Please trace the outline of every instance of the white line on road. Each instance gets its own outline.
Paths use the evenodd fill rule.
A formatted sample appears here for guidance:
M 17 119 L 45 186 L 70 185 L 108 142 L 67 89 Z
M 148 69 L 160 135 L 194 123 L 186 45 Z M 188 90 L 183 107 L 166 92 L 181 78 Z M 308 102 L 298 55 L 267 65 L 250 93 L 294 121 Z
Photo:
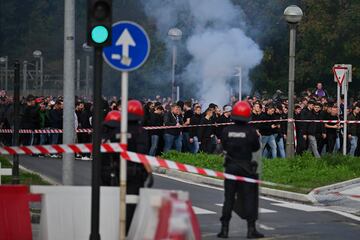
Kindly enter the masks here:
M 259 227 L 265 230 L 271 231 L 275 230 L 275 228 L 267 226 L 263 224 L 259 224 Z
M 163 174 L 155 174 L 155 175 L 166 178 L 181 182 L 188 184 L 197 186 L 204 187 L 217 190 L 224 191 L 224 189 L 223 188 L 215 187 L 203 184 L 200 184 L 188 181 L 183 180 L 178 178 L 167 176 Z M 353 220 L 358 221 L 360 222 L 360 217 L 347 213 L 335 210 L 319 207 L 313 207 L 321 210 L 318 211 L 325 211 L 337 214 L 347 218 L 349 218 Z M 267 197 L 265 197 L 261 196 L 260 198 L 264 200 L 281 203 L 289 203 L 287 202 Z M 302 205 L 307 206 L 309 205 L 299 204 Z
M 194 207 L 192 207 L 196 215 L 200 215 L 211 214 L 216 214 L 216 212 L 211 211 L 201 208 L 193 206 Z

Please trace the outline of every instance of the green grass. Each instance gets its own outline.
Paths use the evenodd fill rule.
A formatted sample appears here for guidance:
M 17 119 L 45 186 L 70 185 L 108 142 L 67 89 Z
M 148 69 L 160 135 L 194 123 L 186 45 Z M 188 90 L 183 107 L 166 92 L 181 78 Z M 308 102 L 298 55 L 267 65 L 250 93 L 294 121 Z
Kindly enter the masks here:
M 355 178 L 360 177 L 360 158 L 356 157 L 345 156 L 334 154 L 325 156 L 320 159 L 316 159 L 309 153 L 305 153 L 301 156 L 297 156 L 292 159 L 263 159 L 262 180 L 294 186 L 291 188 L 278 188 L 297 192 L 306 193 L 315 188 Z M 224 171 L 223 164 L 223 157 L 218 155 L 212 155 L 201 153 L 197 154 L 181 153 L 173 151 L 163 154 L 163 157 L 167 159 L 200 167 L 220 171 Z
M 51 185 L 50 183 L 42 179 L 39 175 L 30 173 L 20 170 L 20 184 L 31 185 Z M 4 168 L 11 168 L 12 166 L 12 164 L 6 158 L 2 157 L 0 157 L 1 167 Z M 12 177 L 10 176 L 2 176 L 2 184 L 11 184 L 12 182 Z

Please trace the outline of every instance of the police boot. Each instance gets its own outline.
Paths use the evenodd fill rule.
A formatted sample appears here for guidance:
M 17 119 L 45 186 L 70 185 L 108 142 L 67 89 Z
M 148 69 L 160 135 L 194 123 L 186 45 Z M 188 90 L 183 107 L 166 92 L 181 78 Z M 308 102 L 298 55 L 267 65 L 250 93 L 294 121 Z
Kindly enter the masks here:
M 255 221 L 248 221 L 248 228 L 247 237 L 248 239 L 252 239 L 263 238 L 264 236 L 264 235 L 256 230 Z
M 229 223 L 222 223 L 221 232 L 216 236 L 219 238 L 228 238 L 229 227 Z

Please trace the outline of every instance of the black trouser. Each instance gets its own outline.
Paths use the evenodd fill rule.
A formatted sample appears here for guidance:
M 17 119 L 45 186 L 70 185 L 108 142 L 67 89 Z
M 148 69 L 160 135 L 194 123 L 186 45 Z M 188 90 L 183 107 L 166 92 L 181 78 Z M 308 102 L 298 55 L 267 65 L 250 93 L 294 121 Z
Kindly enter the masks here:
M 127 185 L 127 194 L 132 195 L 139 195 L 140 189 L 144 187 L 144 183 L 143 179 L 138 177 L 139 178 L 133 178 L 128 180 Z M 136 208 L 137 205 L 135 204 L 126 204 L 126 235 L 128 234 L 131 224 Z
M 317 144 L 319 154 L 321 155 L 322 151 L 323 148 L 325 144 L 325 140 L 322 135 L 323 134 L 316 134 L 315 136 Z
M 327 152 L 329 153 L 333 153 L 336 142 L 337 134 L 335 133 L 328 133 L 327 136 Z
M 231 218 L 233 209 L 242 219 L 244 219 L 251 221 L 256 221 L 258 217 L 258 200 L 259 202 L 258 193 L 258 186 L 257 184 L 241 182 L 237 181 L 231 180 L 226 179 L 224 183 L 225 193 L 225 199 L 222 212 L 222 216 L 219 220 L 224 224 L 228 224 Z M 254 175 L 253 178 L 257 178 L 257 175 Z
M 201 151 L 202 151 L 206 153 L 210 153 L 210 154 L 214 152 L 214 146 L 212 138 L 205 138 L 201 139 L 201 147 L 200 145 Z

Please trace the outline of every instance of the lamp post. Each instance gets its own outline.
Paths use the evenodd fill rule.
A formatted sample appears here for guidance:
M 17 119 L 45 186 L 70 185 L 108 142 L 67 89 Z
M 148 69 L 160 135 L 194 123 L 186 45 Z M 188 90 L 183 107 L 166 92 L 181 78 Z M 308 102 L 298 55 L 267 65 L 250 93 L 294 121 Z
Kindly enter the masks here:
M 238 76 L 239 78 L 239 101 L 243 100 L 242 99 L 242 68 L 240 67 L 235 68 L 239 71 L 238 72 L 235 76 Z
M 173 101 L 175 101 L 176 96 L 179 98 L 179 94 L 177 94 L 177 88 L 176 89 L 175 82 L 176 66 L 177 48 L 177 41 L 181 40 L 182 36 L 182 32 L 180 29 L 176 28 L 171 28 L 168 32 L 168 34 L 169 38 L 173 41 L 172 54 L 172 79 L 171 96 Z M 178 101 L 180 99 L 178 99 L 176 100 Z
M 8 57 L 6 56 L 4 57 L 0 57 L 0 63 L 3 63 L 5 66 L 5 77 L 4 90 L 7 91 L 8 89 Z
M 295 54 L 296 32 L 296 28 L 299 22 L 301 21 L 303 14 L 302 10 L 296 5 L 291 5 L 286 8 L 284 12 L 284 19 L 288 22 L 290 30 L 289 58 L 289 78 L 288 101 L 288 119 L 294 119 L 294 92 L 295 70 Z M 293 122 L 288 121 L 287 128 L 286 151 L 288 158 L 294 157 L 295 150 L 294 146 L 294 127 Z
M 90 86 L 90 54 L 92 51 L 92 47 L 91 47 L 86 43 L 85 42 L 82 46 L 84 51 L 86 52 L 86 62 L 85 79 L 85 86 L 86 84 L 85 95 L 88 97 L 90 94 L 89 88 Z
M 38 63 L 36 60 L 36 75 L 38 81 L 38 79 L 40 74 L 40 83 L 41 95 L 45 94 L 44 93 L 43 84 L 43 56 L 41 51 L 39 50 L 35 50 L 33 53 L 34 58 L 39 59 L 40 63 L 40 69 L 38 69 Z

